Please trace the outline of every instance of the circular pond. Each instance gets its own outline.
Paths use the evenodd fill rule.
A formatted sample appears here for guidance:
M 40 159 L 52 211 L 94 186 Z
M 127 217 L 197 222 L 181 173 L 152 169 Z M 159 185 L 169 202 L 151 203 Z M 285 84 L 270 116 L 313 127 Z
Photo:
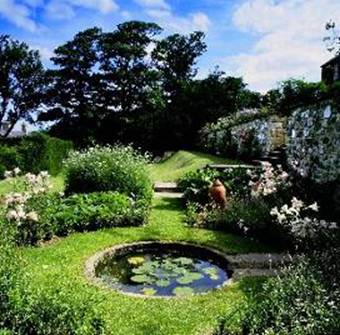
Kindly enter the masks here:
M 232 275 L 228 269 L 227 259 L 220 252 L 210 249 L 183 243 L 147 242 L 141 242 L 117 246 L 106 250 L 90 258 L 86 266 L 86 270 L 89 277 L 98 283 L 127 294 L 147 296 L 185 296 L 203 293 L 220 287 L 226 284 Z

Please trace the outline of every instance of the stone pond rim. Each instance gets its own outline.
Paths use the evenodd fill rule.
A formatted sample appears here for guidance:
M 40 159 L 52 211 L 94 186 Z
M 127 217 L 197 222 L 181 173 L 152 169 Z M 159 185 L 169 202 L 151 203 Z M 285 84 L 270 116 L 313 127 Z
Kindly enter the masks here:
M 111 288 L 100 278 L 96 276 L 96 269 L 99 263 L 106 257 L 123 255 L 136 250 L 141 251 L 145 248 L 154 248 L 158 250 L 168 250 L 174 248 L 175 250 L 192 251 L 190 252 L 196 251 L 202 253 L 207 256 L 211 256 L 217 262 L 223 265 L 224 270 L 228 273 L 228 279 L 225 281 L 218 287 L 213 290 L 201 293 L 196 293 L 190 296 L 186 296 L 185 298 L 190 297 L 207 294 L 226 286 L 232 283 L 232 275 L 233 271 L 230 269 L 228 255 L 217 249 L 192 243 L 168 241 L 140 241 L 128 243 L 120 244 L 107 248 L 92 255 L 85 263 L 85 275 L 88 280 L 96 285 L 96 286 L 128 296 L 144 298 L 161 299 L 180 299 L 184 297 L 172 296 L 148 296 L 137 293 L 126 292 L 116 289 Z

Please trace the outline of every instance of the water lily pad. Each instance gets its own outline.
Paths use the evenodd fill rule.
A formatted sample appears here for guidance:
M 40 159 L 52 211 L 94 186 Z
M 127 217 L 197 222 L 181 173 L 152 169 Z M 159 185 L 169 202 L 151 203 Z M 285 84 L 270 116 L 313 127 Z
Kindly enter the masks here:
M 188 287 L 176 287 L 173 291 L 173 293 L 177 296 L 185 296 L 192 295 L 194 294 L 194 290 L 192 288 Z
M 186 273 L 181 277 L 177 279 L 177 282 L 184 285 L 189 284 L 193 282 L 202 278 L 204 276 L 200 273 L 196 272 L 190 272 Z
M 129 260 L 127 260 L 129 264 L 134 265 L 139 265 L 143 264 L 145 260 L 144 257 L 140 256 L 134 256 L 129 258 L 127 259 Z
M 158 291 L 153 288 L 143 288 L 141 291 L 141 293 L 147 296 L 152 296 L 156 294 L 157 292 Z
M 206 275 L 207 274 L 210 278 L 210 279 L 214 280 L 218 280 L 219 279 L 218 270 L 214 267 L 207 267 L 209 268 L 204 268 L 203 271 Z
M 136 276 L 132 276 L 131 279 L 133 282 L 140 283 L 152 283 L 153 279 L 150 277 L 146 275 L 134 275 Z
M 169 286 L 171 282 L 169 280 L 165 279 L 160 279 L 158 280 L 157 280 L 155 284 L 159 287 L 165 287 Z
M 182 265 L 188 265 L 193 263 L 193 260 L 189 258 L 185 257 L 179 257 L 175 259 L 174 260 L 174 261 L 181 264 Z

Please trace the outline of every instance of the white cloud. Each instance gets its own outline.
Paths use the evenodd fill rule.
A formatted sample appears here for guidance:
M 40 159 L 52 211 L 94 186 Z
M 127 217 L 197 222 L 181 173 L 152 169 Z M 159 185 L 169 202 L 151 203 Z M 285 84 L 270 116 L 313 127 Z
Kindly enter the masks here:
M 316 81 L 320 79 L 320 65 L 332 56 L 326 50 L 322 40 L 325 34 L 324 27 L 326 22 L 332 17 L 336 20 L 340 15 L 340 2 L 336 0 L 287 0 L 283 1 L 265 0 L 247 0 L 236 9 L 233 16 L 234 25 L 244 32 L 252 34 L 258 39 L 249 52 L 230 57 L 226 59 L 227 64 L 235 70 L 236 74 L 244 76 L 245 80 L 254 88 L 263 91 L 274 87 L 278 81 L 284 80 L 293 77 L 298 77 Z
M 38 30 L 38 26 L 30 16 L 30 12 L 29 8 L 23 5 L 17 3 L 13 0 L 0 0 L 0 16 L 2 16 L 10 22 L 19 27 L 29 31 L 34 32 Z
M 192 16 L 192 22 L 193 26 L 202 31 L 208 31 L 209 27 L 211 23 L 208 17 L 204 13 L 198 12 L 199 13 L 194 13 Z
M 163 27 L 167 30 L 176 32 L 187 33 L 195 30 L 208 31 L 209 27 L 211 23 L 207 15 L 201 12 L 192 13 L 187 16 L 177 16 L 172 10 L 170 5 L 164 0 L 135 0 L 135 2 L 145 8 L 145 13 L 149 16 L 154 19 Z
M 169 4 L 166 3 L 165 0 L 135 0 L 136 3 L 144 7 L 151 8 L 165 9 L 170 10 L 170 8 Z
M 59 0 L 54 0 L 49 3 L 45 9 L 47 14 L 50 18 L 61 20 L 70 19 L 76 16 L 75 12 L 72 7 L 68 4 Z
M 116 11 L 119 8 L 117 4 L 114 0 L 66 0 L 66 3 L 67 2 L 71 5 L 93 9 L 97 10 L 104 14 L 108 14 L 108 13 Z

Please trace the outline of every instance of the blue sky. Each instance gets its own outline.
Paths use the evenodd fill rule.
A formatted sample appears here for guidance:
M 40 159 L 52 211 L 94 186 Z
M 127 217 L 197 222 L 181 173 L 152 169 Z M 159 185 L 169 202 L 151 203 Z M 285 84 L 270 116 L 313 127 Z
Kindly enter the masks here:
M 217 65 L 229 75 L 243 76 L 250 87 L 263 92 L 276 86 L 279 81 L 293 77 L 311 80 L 320 80 L 320 65 L 332 56 L 326 50 L 322 41 L 325 23 L 332 18 L 335 20 L 340 17 L 340 0 L 334 0 L 0 0 L 0 32 L 9 34 L 18 39 L 25 41 L 41 52 L 44 63 L 48 66 L 55 47 L 68 40 L 77 32 L 88 27 L 98 26 L 106 30 L 112 30 L 116 24 L 130 19 L 156 22 L 165 29 L 165 35 L 175 32 L 186 33 L 195 30 L 204 30 L 209 51 L 199 61 L 199 76 L 203 77 Z

